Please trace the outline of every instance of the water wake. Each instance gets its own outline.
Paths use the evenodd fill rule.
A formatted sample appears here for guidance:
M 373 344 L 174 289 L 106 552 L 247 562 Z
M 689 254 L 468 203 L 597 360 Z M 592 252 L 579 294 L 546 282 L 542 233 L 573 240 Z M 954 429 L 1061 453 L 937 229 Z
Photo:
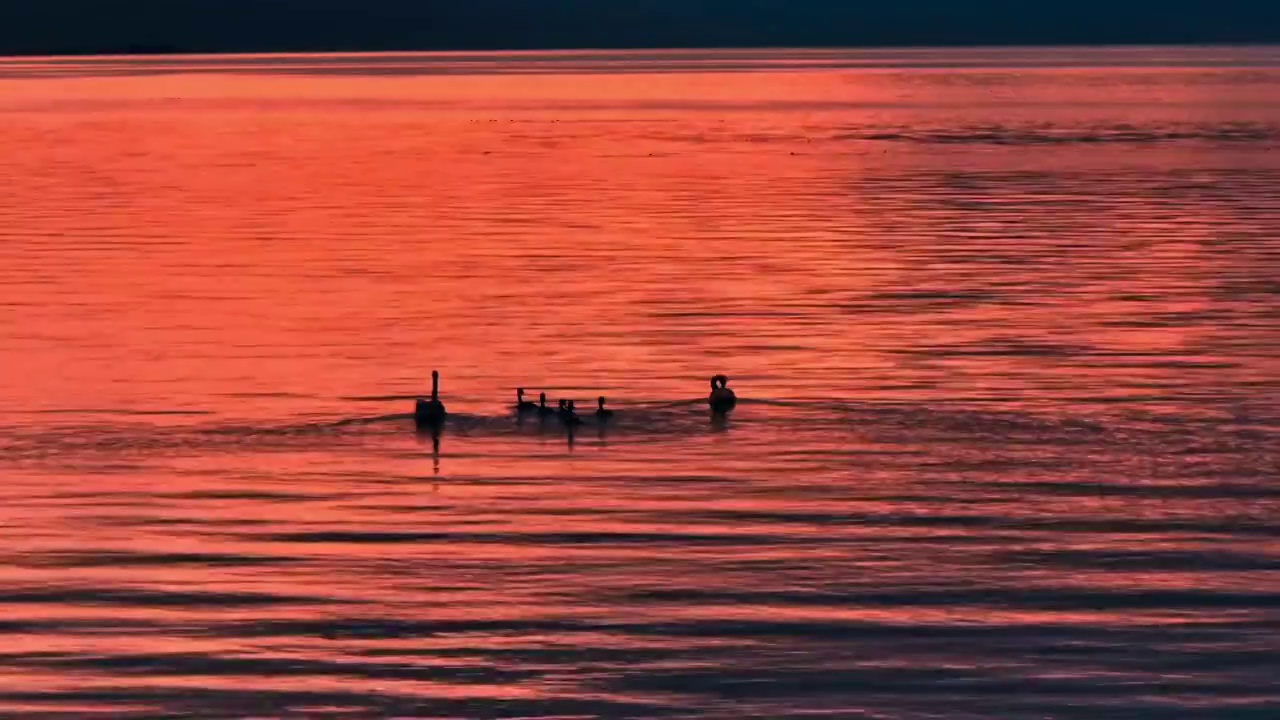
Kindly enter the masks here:
M 855 442 L 918 446 L 936 442 L 998 442 L 1006 446 L 1145 448 L 1161 455 L 1258 454 L 1275 447 L 1274 419 L 1251 417 L 1242 419 L 1116 411 L 1109 415 L 1084 417 L 988 407 L 910 403 L 817 400 L 743 400 L 728 420 L 716 420 L 701 399 L 616 404 L 616 416 L 604 423 L 588 411 L 581 414 L 584 424 L 573 432 L 584 437 L 607 437 L 612 442 L 659 442 L 723 433 L 772 438 L 784 450 L 787 437 L 825 440 L 830 447 Z M 149 454 L 168 455 L 225 451 L 289 450 L 358 448 L 393 438 L 424 434 L 414 426 L 412 412 L 400 412 L 328 418 L 283 418 L 278 421 L 241 422 L 213 421 L 173 426 L 140 421 L 138 412 L 128 411 L 116 422 L 90 422 L 53 426 L 28 423 L 0 427 L 0 462 L 54 460 L 92 454 L 143 459 Z M 440 434 L 481 440 L 570 435 L 569 430 L 556 418 L 502 411 L 494 414 L 458 412 L 451 414 Z

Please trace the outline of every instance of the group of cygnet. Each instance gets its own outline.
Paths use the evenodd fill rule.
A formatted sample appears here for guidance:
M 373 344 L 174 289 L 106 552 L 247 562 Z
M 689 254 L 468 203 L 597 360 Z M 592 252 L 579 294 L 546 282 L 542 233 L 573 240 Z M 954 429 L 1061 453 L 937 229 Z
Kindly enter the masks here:
M 525 392 L 524 388 L 518 388 L 515 409 L 518 415 L 535 414 L 541 418 L 554 416 L 567 426 L 576 426 L 582 424 L 582 420 L 577 414 L 574 400 L 559 399 L 557 408 L 547 407 L 547 399 L 545 391 L 539 394 L 539 401 L 535 403 L 524 399 Z M 595 413 L 596 418 L 601 422 L 606 422 L 613 417 L 613 411 L 605 408 L 606 398 L 601 395 L 598 399 L 598 407 Z
M 580 425 L 583 421 L 577 414 L 573 400 L 560 399 L 556 408 L 547 407 L 546 392 L 540 393 L 538 403 L 525 400 L 525 390 L 519 387 L 514 408 L 518 415 L 536 414 L 540 418 L 555 417 L 569 427 Z M 447 416 L 447 411 L 439 396 L 439 371 L 432 371 L 432 390 L 430 398 L 417 398 L 415 405 L 414 420 L 419 427 L 440 428 Z M 728 379 L 725 375 L 717 375 L 711 378 L 711 391 L 707 401 L 714 415 L 723 416 L 736 406 L 735 393 L 727 387 Z M 606 398 L 602 396 L 598 398 L 598 406 L 594 415 L 601 424 L 613 419 L 614 411 L 605 407 Z

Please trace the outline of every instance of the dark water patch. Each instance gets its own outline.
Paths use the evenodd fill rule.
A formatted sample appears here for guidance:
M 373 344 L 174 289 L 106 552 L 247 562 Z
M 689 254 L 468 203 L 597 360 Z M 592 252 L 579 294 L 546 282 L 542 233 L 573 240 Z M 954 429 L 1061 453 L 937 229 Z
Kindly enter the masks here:
M 833 135 L 832 139 L 838 141 L 870 141 L 933 145 L 1002 145 L 1027 147 L 1061 145 L 1126 144 L 1154 144 L 1197 141 L 1206 142 L 1247 144 L 1280 141 L 1280 128 L 1269 124 L 1242 122 L 1238 123 L 1215 123 L 1137 127 L 1130 125 L 1104 125 L 1092 127 L 1075 127 L 992 125 L 976 125 L 943 129 L 867 129 Z
M 682 523 L 687 522 L 694 523 L 703 522 L 773 526 L 807 525 L 812 526 L 835 526 L 848 527 L 865 525 L 867 516 L 853 511 L 844 512 L 778 511 L 724 509 L 681 509 L 663 514 L 652 514 L 648 516 L 650 520 Z M 954 503 L 953 499 L 938 497 L 886 497 L 872 496 L 867 498 L 880 502 L 931 502 Z M 979 498 L 977 504 L 995 504 L 1003 501 Z M 985 542 L 988 540 L 968 535 L 957 539 L 972 538 Z M 971 500 L 966 500 L 966 504 L 974 504 Z
M 26 618 L 19 620 L 8 619 L 0 621 L 0 635 L 8 634 L 19 635 L 81 635 L 100 634 L 115 635 L 123 632 L 134 633 L 155 633 L 167 635 L 173 631 L 173 626 L 164 622 L 106 617 L 65 617 L 54 619 L 44 619 Z
M 1112 359 L 1121 359 L 1134 356 L 1099 353 L 1088 353 L 1086 360 L 1104 360 L 1108 368 L 1188 370 L 1227 370 L 1242 367 L 1239 363 L 1223 361 L 1194 360 L 1171 358 L 1153 358 L 1144 361 L 1116 362 Z
M 782 459 L 806 459 L 813 460 L 815 464 L 822 464 L 832 461 L 883 458 L 920 458 L 924 453 L 920 450 L 898 450 L 862 448 L 824 448 L 788 449 L 784 446 L 780 446 L 771 453 L 771 458 Z
M 59 553 L 43 553 L 19 559 L 16 564 L 35 567 L 92 568 L 170 566 L 216 566 L 249 567 L 279 565 L 299 562 L 298 558 L 279 556 L 249 555 L 237 555 L 218 553 L 162 553 L 98 551 L 94 552 Z
M 276 521 L 268 519 L 246 518 L 233 518 L 229 519 L 194 517 L 158 517 L 151 515 L 133 515 L 129 516 L 113 515 L 88 515 L 78 518 L 84 522 L 109 527 L 145 527 L 166 528 L 187 527 L 195 531 L 200 531 L 206 528 L 247 527 L 257 527 L 275 525 Z
M 744 482 L 742 478 L 733 476 L 684 474 L 673 473 L 673 474 L 652 475 L 610 474 L 607 479 L 609 485 L 625 485 L 642 484 L 648 487 L 662 486 L 666 485 L 677 486 L 706 485 L 738 485 Z M 549 476 L 541 479 L 554 482 L 559 479 Z
M 703 534 L 683 532 L 662 533 L 622 532 L 473 533 L 469 532 L 400 532 L 355 531 L 345 532 L 331 531 L 270 534 L 254 537 L 258 541 L 288 543 L 381 544 L 429 544 L 458 542 L 509 545 L 577 545 L 602 546 L 634 545 L 647 546 L 676 545 L 699 546 L 757 546 L 809 543 L 814 541 L 760 534 Z
M 1248 699 L 1250 688 L 1244 685 L 1227 694 L 1215 692 L 1202 693 L 1198 687 L 1174 687 L 1167 691 L 1164 684 L 1135 681 L 1132 686 L 1152 687 L 1153 692 L 1142 697 L 1118 689 L 1116 696 L 1084 699 L 1026 694 L 1008 697 L 995 704 L 1008 713 L 1005 717 L 1021 720 L 1042 720 L 1047 717 L 1056 720 L 1093 720 L 1100 718 L 1127 720 L 1273 720 L 1280 711 L 1280 702 Z M 957 697 L 946 705 L 952 708 L 964 703 L 967 698 Z M 988 715 L 970 714 L 973 720 L 985 719 Z M 991 698 L 972 698 L 988 704 L 992 704 Z
M 28 500 L 39 502 L 73 502 L 78 505 L 112 504 L 119 502 L 132 506 L 151 501 L 164 496 L 148 492 L 140 491 L 112 490 L 104 488 L 89 491 L 79 490 L 62 490 L 49 494 L 30 496 Z
M 738 702 L 751 699 L 812 697 L 816 695 L 837 695 L 853 700 L 865 693 L 901 692 L 918 696 L 939 696 L 948 698 L 1003 697 L 1022 695 L 1058 696 L 1062 698 L 1108 698 L 1132 692 L 1134 677 L 1098 677 L 1054 678 L 1014 672 L 1004 676 L 980 669 L 912 667 L 882 668 L 869 665 L 848 665 L 837 668 L 759 668 L 724 666 L 714 670 L 679 670 L 621 674 L 608 685 L 615 690 L 634 692 L 692 692 L 715 695 Z M 1147 689 L 1157 694 L 1191 690 L 1209 694 L 1236 694 L 1246 689 L 1244 683 L 1213 679 L 1173 678 L 1149 683 Z
M 1131 483 L 1110 481 L 1082 482 L 1047 481 L 1041 482 L 966 480 L 962 481 L 939 481 L 935 483 L 949 492 L 959 489 L 969 490 L 973 489 L 990 490 L 1023 496 L 1078 497 L 1123 497 L 1161 499 L 1233 499 L 1240 500 L 1255 499 L 1259 500 L 1280 499 L 1280 488 L 1260 484 L 1230 483 L 1179 484 L 1167 483 Z
M 609 631 L 642 637 L 676 638 L 683 637 L 746 641 L 750 640 L 771 641 L 777 638 L 787 638 L 797 641 L 861 642 L 866 641 L 925 642 L 944 646 L 951 643 L 975 642 L 1009 644 L 1022 648 L 1042 644 L 1061 647 L 1079 643 L 1107 644 L 1122 647 L 1151 647 L 1175 640 L 1182 643 L 1217 642 L 1240 637 L 1239 633 L 1265 633 L 1280 630 L 1280 622 L 1248 621 L 1205 623 L 1192 625 L 1144 624 L 1137 622 L 1122 626 L 1081 623 L 1066 624 L 1028 623 L 1018 624 L 924 623 L 920 624 L 858 621 L 748 620 L 716 620 L 702 619 L 694 622 L 612 623 L 605 626 Z
M 78 671 L 89 671 L 119 675 L 142 675 L 150 677 L 177 676 L 196 676 L 305 677 L 334 676 L 380 680 L 409 680 L 484 684 L 519 682 L 537 677 L 538 673 L 480 665 L 448 665 L 440 663 L 416 665 L 406 663 L 334 662 L 298 658 L 240 657 L 188 654 L 87 655 L 59 655 L 41 654 L 23 659 L 10 658 L 12 664 Z
M 258 607 L 287 605 L 329 604 L 337 601 L 331 598 L 240 592 L 188 591 L 170 591 L 114 588 L 97 588 L 27 589 L 17 588 L 0 593 L 0 605 L 76 605 L 99 606 L 211 608 Z
M 925 515 L 912 515 L 886 513 L 863 515 L 863 524 L 871 527 L 882 526 L 917 527 L 957 527 L 1012 531 L 1032 531 L 1129 535 L 1183 534 L 1265 538 L 1280 537 L 1280 525 L 1252 518 L 1242 519 L 1167 520 L 1132 518 L 1110 520 L 1070 516 L 1061 516 L 1037 518 L 1014 518 L 1002 516 L 941 514 Z
M 441 504 L 435 505 L 406 503 L 394 504 L 357 502 L 342 506 L 346 509 L 362 511 L 371 511 L 383 514 L 405 515 L 416 516 L 422 514 L 444 512 L 452 510 L 452 506 Z M 487 525 L 492 524 L 492 520 L 455 519 L 450 523 L 462 526 L 473 525 Z
M 618 647 L 604 647 L 587 642 L 589 630 L 581 632 L 580 642 L 559 646 L 535 647 L 524 646 L 508 647 L 468 647 L 464 645 L 456 647 L 405 648 L 368 648 L 355 651 L 360 657 L 381 658 L 423 657 L 434 658 L 453 658 L 500 663 L 524 663 L 541 666 L 549 664 L 579 667 L 594 664 L 615 664 L 669 663 L 685 659 L 705 659 L 717 653 L 720 648 L 706 648 L 695 645 L 681 647 L 651 648 L 629 645 Z
M 1180 673 L 1201 673 L 1209 669 L 1218 673 L 1242 670 L 1261 670 L 1263 675 L 1275 688 L 1280 698 L 1280 679 L 1272 671 L 1280 652 L 1280 644 L 1273 639 L 1270 645 L 1263 647 L 1231 647 L 1232 643 L 1226 643 L 1228 647 L 1219 649 L 1187 648 L 1180 652 L 1159 653 L 1152 656 L 1134 656 L 1131 648 L 1116 648 L 1114 654 L 1120 656 L 1119 660 L 1126 664 L 1141 666 L 1155 672 Z M 1280 699 L 1276 706 L 1280 709 Z
M 891 311 L 885 305 L 893 306 L 906 305 L 942 308 L 951 307 L 957 308 L 983 304 L 1006 305 L 1026 304 L 1015 296 L 993 292 L 974 290 L 905 290 L 901 291 L 872 293 L 864 297 L 860 303 L 851 305 L 849 309 L 875 309 L 879 312 L 899 312 L 900 308 Z
M 336 496 L 329 494 L 320 495 L 249 490 L 230 490 L 209 490 L 170 494 L 158 495 L 151 497 L 185 500 L 239 500 L 269 502 L 283 502 L 306 501 L 321 499 L 331 499 Z
M 1145 623 L 1138 618 L 1126 625 L 1071 623 L 974 624 L 968 623 L 910 623 L 787 619 L 767 620 L 714 620 L 636 622 L 616 619 L 603 620 L 531 618 L 521 619 L 415 620 L 385 617 L 336 617 L 325 619 L 282 619 L 220 622 L 186 630 L 200 636 L 243 639 L 305 637 L 339 640 L 390 640 L 453 638 L 466 642 L 477 635 L 521 638 L 594 636 L 603 632 L 618 636 L 668 640 L 683 646 L 682 638 L 748 642 L 787 638 L 799 641 L 921 641 L 944 643 L 978 641 L 1028 646 L 1039 642 L 1056 647 L 1094 644 L 1121 646 L 1150 646 L 1164 642 L 1195 643 L 1228 642 L 1243 636 L 1266 637 L 1280 630 L 1280 620 L 1221 620 L 1191 624 Z
M 553 635 L 578 632 L 598 632 L 599 629 L 584 621 L 539 619 L 525 620 L 413 620 L 391 617 L 337 617 L 328 619 L 302 619 L 239 621 L 213 624 L 194 632 L 205 636 L 232 638 L 264 638 L 309 637 L 338 640 L 371 639 L 375 640 L 429 638 L 448 636 L 465 636 L 473 634 L 540 634 Z
M 1119 591 L 1098 589 L 1086 591 L 1070 588 L 916 589 L 898 592 L 877 592 L 851 588 L 836 592 L 776 592 L 750 591 L 726 592 L 693 588 L 669 588 L 626 592 L 620 599 L 640 603 L 670 603 L 694 605 L 711 603 L 741 605 L 845 607 L 869 606 L 882 607 L 980 607 L 1031 608 L 1041 610 L 1251 610 L 1280 608 L 1280 592 L 1211 591 L 1207 590 L 1161 590 Z
M 564 697 L 541 699 L 501 699 L 431 696 L 418 697 L 378 690 L 325 691 L 258 689 L 235 690 L 192 687 L 157 688 L 151 685 L 130 686 L 123 683 L 116 689 L 55 690 L 0 690 L 0 702 L 102 706 L 124 706 L 111 717 L 153 720 L 160 717 L 224 717 L 317 718 L 316 707 L 354 711 L 362 717 L 474 718 L 481 720 L 504 718 L 561 717 L 639 718 L 669 716 L 673 711 L 666 706 L 632 701 Z
M 1065 474 L 1079 470 L 1080 461 L 1059 457 L 1048 457 L 1031 454 L 1023 457 L 992 457 L 980 460 L 960 459 L 937 459 L 923 460 L 915 464 L 915 468 L 922 473 L 973 476 L 986 476 L 1003 474 L 1044 476 L 1055 472 Z M 1031 439 L 1012 440 L 1006 438 L 1003 442 L 1006 452 L 1010 448 L 1036 449 L 1042 441 Z
M 996 558 L 1005 565 L 1020 564 L 1042 567 L 1062 567 L 1074 569 L 1098 569 L 1122 571 L 1145 571 L 1209 573 L 1220 572 L 1263 572 L 1280 571 L 1280 557 L 1224 551 L 1181 551 L 1159 550 L 1136 551 L 1044 549 L 1040 550 L 1021 550 L 999 553 Z

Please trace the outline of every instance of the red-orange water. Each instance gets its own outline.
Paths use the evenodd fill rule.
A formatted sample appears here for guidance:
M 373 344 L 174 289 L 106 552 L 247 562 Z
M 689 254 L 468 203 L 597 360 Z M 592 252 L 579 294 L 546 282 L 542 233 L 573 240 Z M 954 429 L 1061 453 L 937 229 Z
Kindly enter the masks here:
M 0 522 L 0 715 L 532 717 L 1223 717 L 1266 717 L 1277 709 L 1280 405 L 1280 201 L 1280 50 L 1263 48 L 1015 51 L 765 52 L 42 60 L 0 61 Z M 590 422 L 570 441 L 557 423 L 510 417 L 517 385 L 590 408 L 602 393 L 619 414 L 608 429 Z M 405 416 L 435 368 L 453 417 L 436 447 Z M 708 422 L 703 401 L 715 372 L 727 373 L 743 401 L 725 428 Z

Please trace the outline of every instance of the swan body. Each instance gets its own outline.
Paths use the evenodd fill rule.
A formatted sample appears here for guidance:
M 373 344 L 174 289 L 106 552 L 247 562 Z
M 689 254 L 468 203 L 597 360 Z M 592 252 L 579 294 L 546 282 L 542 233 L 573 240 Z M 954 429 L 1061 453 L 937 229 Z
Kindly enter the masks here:
M 560 400 L 558 412 L 558 416 L 563 423 L 569 427 L 580 425 L 582 421 L 577 415 L 574 406 L 573 400 Z
M 537 406 L 537 412 L 542 418 L 556 414 L 556 410 L 551 408 L 546 405 L 546 395 L 543 391 L 539 396 L 539 402 Z
M 708 398 L 709 405 L 713 413 L 721 415 L 726 414 L 736 406 L 736 394 L 727 387 L 728 379 L 725 375 L 717 375 L 711 378 L 711 392 Z
M 539 405 L 531 401 L 524 400 L 524 388 L 517 388 L 517 402 L 515 406 L 516 411 L 521 414 L 536 411 L 539 409 Z
M 602 396 L 598 398 L 598 408 L 595 414 L 598 420 L 605 422 L 609 420 L 614 416 L 614 412 L 610 409 L 605 408 L 606 398 Z
M 418 426 L 431 427 L 438 427 L 443 424 L 447 416 L 447 410 L 439 398 L 439 372 L 432 370 L 432 391 L 430 399 L 418 398 L 415 403 L 414 421 Z

